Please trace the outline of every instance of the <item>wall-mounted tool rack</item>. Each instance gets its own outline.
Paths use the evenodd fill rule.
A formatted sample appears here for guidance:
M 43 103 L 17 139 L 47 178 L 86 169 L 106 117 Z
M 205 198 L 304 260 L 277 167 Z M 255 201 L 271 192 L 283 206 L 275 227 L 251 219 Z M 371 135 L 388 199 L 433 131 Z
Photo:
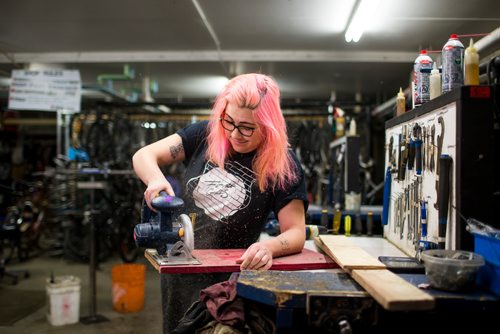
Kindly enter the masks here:
M 493 95 L 492 86 L 463 86 L 400 116 L 386 122 L 385 139 L 385 166 L 391 178 L 386 181 L 386 186 L 390 186 L 390 192 L 386 192 L 386 204 L 384 209 L 388 210 L 387 219 L 383 235 L 410 256 L 424 248 L 473 249 L 472 236 L 465 230 L 466 222 L 462 217 L 473 217 L 489 223 L 498 224 L 494 220 L 495 186 L 498 182 L 495 153 L 495 141 Z M 449 170 L 449 177 L 445 175 L 440 159 L 451 164 Z M 449 186 L 444 187 L 446 177 L 449 181 Z M 449 197 L 443 197 L 447 192 Z

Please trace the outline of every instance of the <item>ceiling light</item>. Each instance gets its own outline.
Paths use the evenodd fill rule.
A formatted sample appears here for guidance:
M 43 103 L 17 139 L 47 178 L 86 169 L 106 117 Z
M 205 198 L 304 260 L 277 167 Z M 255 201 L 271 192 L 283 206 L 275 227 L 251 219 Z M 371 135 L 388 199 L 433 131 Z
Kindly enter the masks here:
M 345 33 L 345 38 L 346 42 L 358 42 L 367 26 L 371 21 L 371 17 L 377 12 L 375 12 L 381 0 L 362 0 L 358 1 L 358 5 L 355 12 L 350 21 L 347 29 Z

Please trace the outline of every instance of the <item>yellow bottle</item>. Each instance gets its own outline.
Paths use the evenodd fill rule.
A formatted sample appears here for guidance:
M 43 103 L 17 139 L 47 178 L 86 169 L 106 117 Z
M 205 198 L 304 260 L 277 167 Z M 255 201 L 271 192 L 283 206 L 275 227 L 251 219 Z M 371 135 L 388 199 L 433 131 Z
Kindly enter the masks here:
M 399 116 L 405 113 L 406 106 L 405 97 L 401 87 L 400 86 L 400 90 L 397 95 L 396 104 L 396 116 Z
M 465 50 L 464 59 L 464 85 L 479 85 L 479 56 L 473 42 L 473 40 L 471 37 L 469 47 Z

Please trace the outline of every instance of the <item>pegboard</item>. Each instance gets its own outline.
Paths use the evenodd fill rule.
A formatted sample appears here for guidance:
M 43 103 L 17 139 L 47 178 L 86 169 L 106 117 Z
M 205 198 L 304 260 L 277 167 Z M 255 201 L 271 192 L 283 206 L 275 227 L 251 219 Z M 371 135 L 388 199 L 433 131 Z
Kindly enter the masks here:
M 390 168 L 390 188 L 390 192 L 386 199 L 387 204 L 384 210 L 388 210 L 387 220 L 384 226 L 384 236 L 408 255 L 414 256 L 420 249 L 442 247 L 448 249 L 473 249 L 472 236 L 466 230 L 465 218 L 474 217 L 487 222 L 493 220 L 494 192 L 492 179 L 495 179 L 494 150 L 492 146 L 493 128 L 492 100 L 487 91 L 481 98 L 474 95 L 473 86 L 468 87 L 464 86 L 427 103 L 405 114 L 386 123 L 385 140 L 385 169 Z M 439 220 L 438 192 L 440 180 L 439 159 L 440 155 L 447 155 L 451 158 L 449 194 L 445 236 L 439 234 Z M 421 140 L 422 164 L 421 172 L 417 172 L 415 158 L 413 165 L 401 163 L 409 149 L 410 138 L 414 141 Z M 426 220 L 422 219 L 423 203 L 425 203 Z M 425 222 L 427 229 L 426 237 L 421 233 Z
M 438 206 L 439 158 L 440 154 L 447 154 L 452 158 L 451 173 L 452 184 L 456 184 L 456 154 L 456 134 L 457 114 L 456 103 L 451 103 L 445 106 L 425 115 L 386 130 L 386 168 L 390 165 L 392 169 L 389 220 L 384 229 L 384 235 L 406 253 L 414 255 L 420 244 L 421 239 L 438 245 L 439 240 L 438 231 Z M 421 149 L 422 166 L 420 175 L 417 174 L 416 160 L 410 170 L 407 165 L 403 177 L 399 174 L 401 161 L 400 146 L 401 141 L 407 143 L 412 136 L 413 131 L 416 127 L 420 127 L 422 144 Z M 448 219 L 446 235 L 446 244 L 452 249 L 456 249 L 456 228 L 455 215 L 448 214 Z M 427 224 L 427 237 L 422 238 L 422 201 L 426 202 Z M 450 209 L 456 206 L 452 185 L 450 194 Z

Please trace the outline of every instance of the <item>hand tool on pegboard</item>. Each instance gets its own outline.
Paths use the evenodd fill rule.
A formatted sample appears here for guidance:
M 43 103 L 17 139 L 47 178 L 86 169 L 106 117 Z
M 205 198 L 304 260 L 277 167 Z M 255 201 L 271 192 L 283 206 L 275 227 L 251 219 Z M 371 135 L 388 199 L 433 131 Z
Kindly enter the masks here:
M 415 157 L 415 171 L 416 175 L 421 175 L 422 173 L 422 128 L 417 123 L 413 128 L 414 145 Z
M 402 181 L 405 179 L 406 167 L 407 162 L 408 158 L 407 139 L 406 126 L 403 126 L 403 130 L 401 135 L 400 133 L 399 152 L 399 159 L 398 180 Z
M 438 235 L 438 245 L 440 249 L 445 249 L 446 235 L 448 216 L 448 210 L 450 198 L 451 174 L 451 169 L 452 159 L 449 155 L 443 154 L 439 158 L 440 172 L 439 180 L 438 203 L 438 220 L 439 224 Z
M 444 137 L 445 131 L 444 120 L 442 116 L 438 117 L 438 123 L 440 124 L 441 128 L 440 134 L 437 135 L 437 157 L 438 161 L 436 167 L 436 175 L 437 175 L 435 183 L 435 189 L 437 194 L 439 194 L 439 182 L 440 168 L 440 164 L 439 159 L 441 159 L 441 155 Z M 439 201 L 435 202 L 434 207 L 439 210 Z

